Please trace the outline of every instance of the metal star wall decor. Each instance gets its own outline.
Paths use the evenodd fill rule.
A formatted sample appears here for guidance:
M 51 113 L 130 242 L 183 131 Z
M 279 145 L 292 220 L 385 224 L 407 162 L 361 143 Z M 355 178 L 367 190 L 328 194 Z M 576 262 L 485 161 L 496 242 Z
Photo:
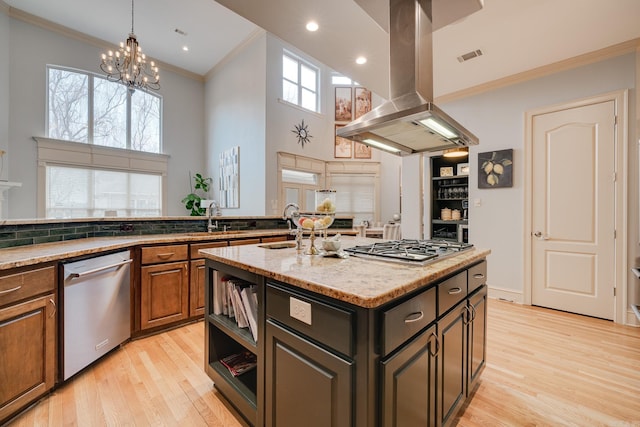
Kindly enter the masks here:
M 309 143 L 312 137 L 309 133 L 308 127 L 309 126 L 304 124 L 304 120 L 302 120 L 300 125 L 295 125 L 295 129 L 291 131 L 297 135 L 298 143 L 300 143 L 302 146 L 303 149 L 305 143 Z

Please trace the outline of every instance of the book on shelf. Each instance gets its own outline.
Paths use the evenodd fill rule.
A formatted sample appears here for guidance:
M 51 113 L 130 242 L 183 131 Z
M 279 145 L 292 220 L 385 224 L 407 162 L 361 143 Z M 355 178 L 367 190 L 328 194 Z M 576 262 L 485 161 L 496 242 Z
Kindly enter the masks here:
M 220 360 L 220 361 L 230 372 L 234 377 L 236 377 L 257 367 L 257 360 L 256 355 L 248 351 L 243 351 L 243 352 L 230 355 Z
M 229 276 L 224 276 L 220 280 L 215 282 L 214 299 L 214 314 L 219 315 L 224 315 L 234 319 L 239 328 L 249 328 L 253 338 L 257 343 L 257 296 L 255 284 L 244 280 Z
M 257 331 L 257 295 L 255 286 L 251 286 L 242 289 L 241 294 L 242 300 L 247 318 L 248 318 L 249 328 L 252 334 L 254 341 L 258 342 Z

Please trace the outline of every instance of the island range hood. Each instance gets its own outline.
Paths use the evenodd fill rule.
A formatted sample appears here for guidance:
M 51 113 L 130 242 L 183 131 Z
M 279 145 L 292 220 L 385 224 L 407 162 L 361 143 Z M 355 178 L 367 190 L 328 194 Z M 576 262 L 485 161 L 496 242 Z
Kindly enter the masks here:
M 436 151 L 479 144 L 478 138 L 439 108 L 433 104 L 432 0 L 395 0 L 390 0 L 389 32 L 390 42 L 390 100 L 337 130 L 338 136 L 360 142 L 399 155 L 407 155 L 420 152 Z M 482 0 L 433 0 L 440 7 L 445 8 L 448 16 L 454 15 L 459 19 L 482 8 Z

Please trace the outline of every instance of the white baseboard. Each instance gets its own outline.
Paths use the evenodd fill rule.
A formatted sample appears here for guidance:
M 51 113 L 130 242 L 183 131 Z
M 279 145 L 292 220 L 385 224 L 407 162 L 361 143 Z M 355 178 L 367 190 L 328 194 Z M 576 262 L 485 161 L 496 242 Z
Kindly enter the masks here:
M 640 320 L 636 314 L 632 309 L 628 309 L 626 313 L 625 325 L 637 327 L 640 327 Z
M 489 298 L 504 300 L 521 304 L 523 304 L 524 299 L 522 293 L 522 292 L 507 289 L 491 287 L 488 287 L 488 294 Z

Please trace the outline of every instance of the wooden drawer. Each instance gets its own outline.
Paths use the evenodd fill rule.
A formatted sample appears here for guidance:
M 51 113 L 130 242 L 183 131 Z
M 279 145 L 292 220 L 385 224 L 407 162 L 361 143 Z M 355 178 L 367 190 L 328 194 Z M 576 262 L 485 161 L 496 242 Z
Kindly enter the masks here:
M 486 283 L 487 273 L 487 261 L 483 261 L 471 267 L 468 271 L 468 293 L 470 294 L 478 288 Z
M 260 238 L 253 238 L 249 239 L 233 240 L 229 241 L 229 245 L 232 246 L 243 245 L 256 244 L 261 243 Z
M 187 260 L 188 256 L 188 244 L 182 245 L 172 245 L 148 247 L 143 247 L 141 251 L 141 260 L 142 264 L 151 264 Z
M 467 296 L 467 272 L 466 270 L 438 284 L 438 315 L 441 316 L 450 309 Z
M 204 257 L 198 252 L 201 249 L 205 249 L 228 246 L 228 241 L 224 240 L 224 241 L 209 242 L 203 243 L 190 244 L 190 257 L 192 260 L 202 258 Z
M 355 316 L 353 312 L 309 298 L 305 296 L 281 287 L 272 283 L 267 284 L 266 309 L 267 318 L 271 318 L 320 343 L 348 356 L 353 356 L 354 352 L 353 344 L 355 340 L 354 336 Z M 299 311 L 301 306 L 310 312 L 310 324 L 293 316 L 297 310 Z
M 1 306 L 33 296 L 47 292 L 54 291 L 56 282 L 56 270 L 55 266 L 47 266 L 49 267 L 38 268 L 30 270 L 11 270 L 6 274 L 0 275 L 0 306 Z
M 283 236 L 278 236 L 262 237 L 261 240 L 262 243 L 278 242 L 283 241 L 287 241 L 288 239 L 286 235 L 281 235 Z
M 402 303 L 382 312 L 382 336 L 381 347 L 382 355 L 385 356 L 436 319 L 436 288 L 433 287 L 424 291 Z

